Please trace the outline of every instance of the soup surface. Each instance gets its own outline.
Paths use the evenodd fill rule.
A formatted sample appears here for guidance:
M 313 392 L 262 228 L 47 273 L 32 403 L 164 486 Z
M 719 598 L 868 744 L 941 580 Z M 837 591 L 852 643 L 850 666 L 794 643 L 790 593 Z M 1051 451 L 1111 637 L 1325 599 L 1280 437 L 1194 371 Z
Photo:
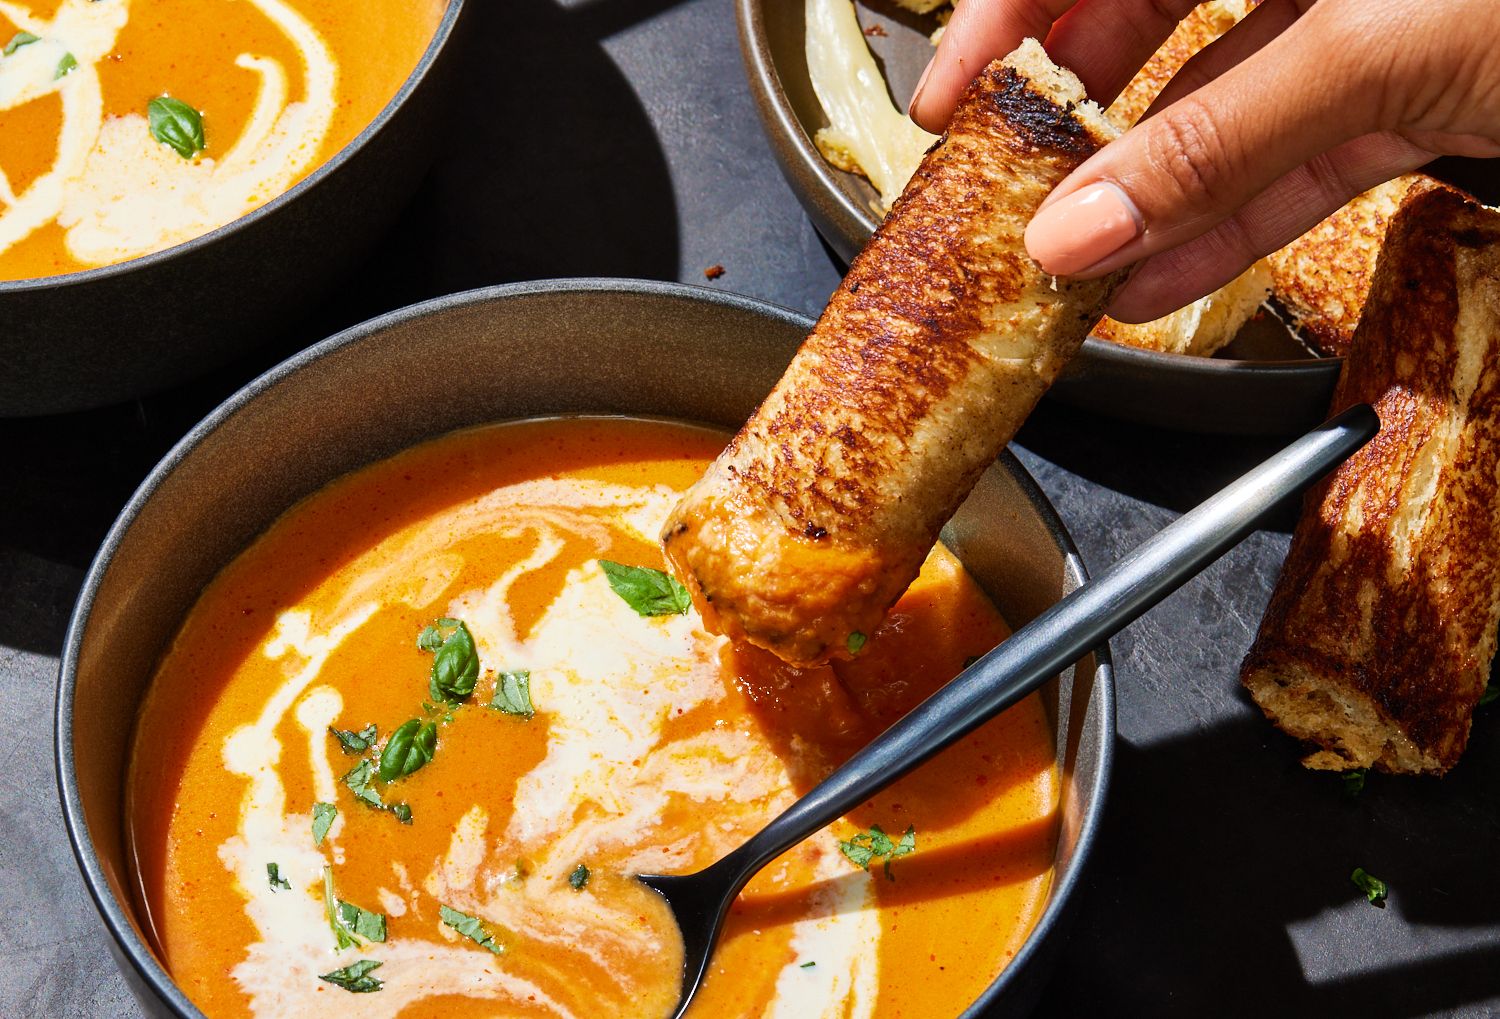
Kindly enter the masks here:
M 395 95 L 432 39 L 447 0 L 2 0 L 0 18 L 0 280 L 36 278 L 116 263 L 173 246 L 222 226 L 283 193 L 347 145 Z
M 308 1016 L 356 1006 L 360 1016 L 665 1016 L 676 1002 L 683 947 L 664 903 L 628 875 L 694 871 L 730 851 L 865 742 L 1006 634 L 1000 616 L 950 553 L 939 547 L 890 617 L 850 662 L 804 671 L 709 635 L 665 576 L 656 534 L 678 494 L 700 475 L 727 437 L 688 425 L 578 417 L 496 426 L 453 434 L 348 476 L 293 508 L 210 585 L 162 662 L 136 731 L 127 814 L 148 926 L 173 977 L 209 1016 Z M 742 894 L 694 1016 L 953 1016 L 983 990 L 1022 943 L 1049 895 L 1059 796 L 1050 727 L 1034 696 L 774 863 Z

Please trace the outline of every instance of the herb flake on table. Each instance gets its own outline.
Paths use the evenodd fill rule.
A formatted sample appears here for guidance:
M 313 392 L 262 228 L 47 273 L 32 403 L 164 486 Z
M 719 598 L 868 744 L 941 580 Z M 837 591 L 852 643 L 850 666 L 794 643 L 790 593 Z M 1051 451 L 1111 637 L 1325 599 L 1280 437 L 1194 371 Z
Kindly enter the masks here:
M 865 869 L 875 860 L 883 858 L 885 874 L 888 880 L 894 880 L 890 862 L 915 852 L 916 845 L 914 825 L 909 827 L 898 841 L 893 841 L 879 825 L 872 825 L 867 832 L 860 833 L 847 840 L 838 841 L 840 850 L 855 866 Z
M 379 991 L 383 985 L 382 981 L 369 975 L 371 971 L 383 965 L 379 960 L 365 959 L 318 977 L 319 979 L 333 984 L 353 993 L 365 993 Z
M 268 884 L 273 891 L 278 890 L 290 890 L 292 885 L 281 875 L 279 866 L 276 862 L 266 863 L 266 868 L 268 879 Z
M 673 577 L 661 570 L 645 567 L 627 565 L 600 559 L 599 563 L 612 590 L 637 614 L 644 617 L 671 615 L 686 615 L 691 607 L 691 598 L 686 588 Z
M 151 100 L 147 107 L 149 129 L 154 140 L 172 149 L 185 159 L 189 159 L 207 147 L 201 114 L 190 105 L 169 95 L 163 95 Z
M 443 923 L 487 950 L 496 955 L 504 954 L 505 948 L 479 918 L 469 915 L 445 905 L 440 905 L 440 916 Z
M 569 883 L 573 890 L 580 891 L 588 884 L 590 877 L 590 872 L 587 866 L 580 862 L 575 869 L 571 872 L 568 879 Z
M 376 724 L 372 723 L 357 731 L 342 730 L 329 726 L 329 732 L 339 741 L 342 751 L 347 755 L 357 755 L 365 752 L 376 744 L 378 737 L 378 730 Z
M 338 813 L 337 808 L 333 803 L 317 802 L 313 806 L 312 824 L 311 828 L 315 846 L 321 847 Z
M 488 706 L 502 712 L 526 719 L 532 718 L 536 712 L 529 691 L 530 670 L 510 670 L 501 672 L 497 677 L 494 696 Z
M 816 967 L 817 964 L 816 961 L 811 961 L 801 964 L 799 968 L 804 969 L 808 969 Z
M 479 675 L 479 659 L 472 635 L 465 623 L 459 620 L 442 618 L 427 626 L 418 636 L 417 643 L 421 650 L 433 652 L 434 658 L 430 672 L 429 691 L 432 700 L 455 704 L 460 703 L 473 693 Z
M 1343 792 L 1346 797 L 1355 798 L 1361 794 L 1365 787 L 1368 769 L 1358 768 L 1342 772 L 1341 779 Z
M 1351 882 L 1364 893 L 1368 902 L 1383 909 L 1388 895 L 1388 885 L 1383 881 L 1370 874 L 1360 867 L 1356 867 L 1350 875 Z

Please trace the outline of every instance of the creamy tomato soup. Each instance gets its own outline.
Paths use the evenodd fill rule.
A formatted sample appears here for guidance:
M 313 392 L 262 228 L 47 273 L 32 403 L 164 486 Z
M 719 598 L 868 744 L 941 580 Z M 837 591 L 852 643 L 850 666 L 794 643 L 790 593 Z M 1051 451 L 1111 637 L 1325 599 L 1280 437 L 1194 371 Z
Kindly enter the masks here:
M 357 1006 L 359 1016 L 666 1016 L 677 1000 L 683 946 L 664 903 L 630 875 L 695 871 L 731 850 L 892 721 L 1007 633 L 994 608 L 949 552 L 936 548 L 915 584 L 850 663 L 801 671 L 708 634 L 666 574 L 655 536 L 673 503 L 724 444 L 724 434 L 668 423 L 585 417 L 495 426 L 443 437 L 340 480 L 292 509 L 209 586 L 162 662 L 137 727 L 127 807 L 146 927 L 176 981 L 209 1016 L 315 1016 Z M 959 1013 L 997 975 L 1026 937 L 1049 894 L 1058 790 L 1050 727 L 1034 696 L 774 863 L 740 897 L 694 1016 L 939 1016 Z
M 175 245 L 224 225 L 283 193 L 349 143 L 395 95 L 432 39 L 447 0 L 0 0 L 0 280 L 36 278 L 116 263 Z

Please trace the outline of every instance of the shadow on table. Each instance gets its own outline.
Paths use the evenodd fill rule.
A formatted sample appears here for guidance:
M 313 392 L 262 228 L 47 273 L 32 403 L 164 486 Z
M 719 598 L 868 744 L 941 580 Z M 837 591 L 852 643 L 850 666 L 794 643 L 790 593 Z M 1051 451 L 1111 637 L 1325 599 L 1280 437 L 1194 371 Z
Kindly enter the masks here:
M 1117 1015 L 1204 1016 L 1424 1015 L 1500 997 L 1500 884 L 1492 880 L 1492 852 L 1500 826 L 1491 778 L 1500 766 L 1500 714 L 1480 713 L 1466 759 L 1444 780 L 1371 776 L 1361 796 L 1348 798 L 1337 775 L 1304 771 L 1297 763 L 1297 746 L 1273 731 L 1252 708 L 1230 724 L 1143 748 L 1122 742 L 1102 839 L 1091 866 L 1077 923 L 1038 1016 Z M 1357 865 L 1388 882 L 1391 893 L 1384 911 L 1367 905 L 1348 877 Z
M 1211 436 L 1172 431 L 1118 420 L 1043 399 L 1014 440 L 1019 445 L 1049 461 L 1088 480 L 1150 504 L 1181 512 L 1186 512 L 1294 440 L 1292 436 L 1272 438 Z M 1262 529 L 1290 531 L 1295 523 L 1300 500 L 1292 499 L 1276 510 Z

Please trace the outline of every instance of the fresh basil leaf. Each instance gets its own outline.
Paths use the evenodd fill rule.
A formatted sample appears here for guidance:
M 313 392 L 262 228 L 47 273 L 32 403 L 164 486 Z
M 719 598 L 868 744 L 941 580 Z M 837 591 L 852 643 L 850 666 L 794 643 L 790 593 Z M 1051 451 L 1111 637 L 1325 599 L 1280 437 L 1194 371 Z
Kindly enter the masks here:
M 376 767 L 369 759 L 362 759 L 347 773 L 343 776 L 342 781 L 358 799 L 372 807 L 384 809 L 385 805 L 379 794 L 372 785 L 372 778 Z
M 333 984 L 353 993 L 365 993 L 379 991 L 383 985 L 382 981 L 369 975 L 371 971 L 383 965 L 380 961 L 365 959 L 327 974 L 320 975 L 319 979 Z
M 387 921 L 385 915 L 368 911 L 352 903 L 340 899 L 337 906 L 339 919 L 347 930 L 351 931 L 355 937 L 370 942 L 382 942 L 386 941 Z
M 1368 902 L 1380 908 L 1384 908 L 1385 901 L 1388 895 L 1388 887 L 1386 883 L 1356 866 L 1350 877 L 1351 882 L 1365 894 Z
M 915 827 L 910 825 L 897 843 L 878 825 L 872 825 L 867 832 L 857 834 L 849 840 L 839 842 L 840 851 L 859 868 L 866 868 L 873 860 L 883 858 L 885 873 L 889 880 L 895 880 L 890 865 L 893 860 L 910 854 L 916 850 Z
M 1343 772 L 1341 776 L 1342 786 L 1344 795 L 1351 798 L 1357 797 L 1364 789 L 1367 776 L 1367 769 L 1360 768 Z
M 267 863 L 266 867 L 269 885 L 273 891 L 278 889 L 285 890 L 290 890 L 290 883 L 281 876 L 278 863 Z
M 436 652 L 458 628 L 462 623 L 457 620 L 446 618 L 440 618 L 431 623 L 421 631 L 417 639 L 417 645 L 419 649 L 429 652 Z
M 850 633 L 847 639 L 846 646 L 851 655 L 858 654 L 863 648 L 867 641 L 867 636 L 857 630 Z
M 569 884 L 576 891 L 580 891 L 588 884 L 590 877 L 590 872 L 586 865 L 579 863 L 575 869 L 569 876 Z
M 151 100 L 148 106 L 148 118 L 150 133 L 155 140 L 170 147 L 185 159 L 190 159 L 198 152 L 207 148 L 201 114 L 190 105 L 168 95 L 164 95 Z
M 65 53 L 63 57 L 60 59 L 55 71 L 54 80 L 60 80 L 78 68 L 78 62 L 72 53 Z
M 436 650 L 431 669 L 429 690 L 432 700 L 458 704 L 473 693 L 479 673 L 479 659 L 472 635 L 465 624 L 460 620 Z M 447 619 L 438 622 L 454 622 Z
M 330 828 L 337 816 L 338 812 L 337 808 L 333 803 L 317 802 L 313 806 L 313 817 L 311 829 L 316 847 L 321 847 Z
M 355 755 L 364 753 L 376 743 L 378 736 L 376 724 L 372 723 L 358 731 L 342 730 L 330 726 L 329 731 L 339 742 L 344 753 L 348 755 Z
M 529 684 L 530 674 L 529 670 L 502 671 L 497 678 L 494 696 L 488 706 L 505 713 L 529 719 L 535 715 L 535 709 L 530 697 Z
M 431 761 L 435 753 L 437 733 L 436 723 L 429 721 L 425 723 L 420 719 L 411 719 L 392 733 L 380 757 L 379 774 L 382 781 L 389 782 L 411 775 Z
M 21 31 L 12 37 L 0 53 L 7 57 L 11 56 L 18 50 L 23 47 L 39 41 L 39 37 L 29 32 Z
M 440 916 L 443 923 L 497 956 L 505 951 L 503 946 L 481 920 L 444 905 L 440 905 Z
M 674 578 L 663 571 L 651 568 L 625 565 L 607 560 L 598 560 L 612 590 L 638 614 L 645 617 L 680 614 L 686 615 L 691 607 L 691 598 L 686 588 Z

